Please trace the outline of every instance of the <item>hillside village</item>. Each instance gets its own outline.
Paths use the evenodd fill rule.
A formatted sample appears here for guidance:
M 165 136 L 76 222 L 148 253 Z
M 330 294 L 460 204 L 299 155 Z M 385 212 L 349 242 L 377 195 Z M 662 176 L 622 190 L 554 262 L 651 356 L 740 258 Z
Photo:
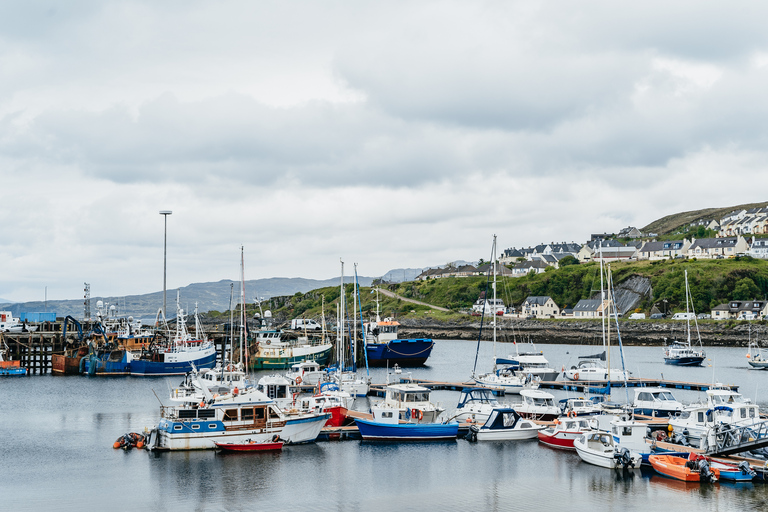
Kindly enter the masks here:
M 721 259 L 747 256 L 768 260 L 768 238 L 758 238 L 768 235 L 768 208 L 753 208 L 733 211 L 721 219 L 701 219 L 689 224 L 686 229 L 693 232 L 716 233 L 714 238 L 684 238 L 676 240 L 656 240 L 657 233 L 643 233 L 635 227 L 629 226 L 614 234 L 592 234 L 590 241 L 582 245 L 571 242 L 540 244 L 534 247 L 506 249 L 495 264 L 488 262 L 476 265 L 449 265 L 424 270 L 415 280 L 438 279 L 448 277 L 487 276 L 495 272 L 500 277 L 520 277 L 569 265 L 599 262 L 682 259 Z M 501 314 L 521 318 L 600 318 L 608 303 L 599 299 L 582 299 L 571 308 L 558 306 L 550 296 L 529 296 L 517 307 L 500 303 L 490 306 L 479 299 L 473 307 L 475 313 Z M 744 320 L 765 319 L 768 315 L 768 300 L 734 300 L 717 306 L 697 316 L 702 319 L 729 320 Z M 668 312 L 653 308 L 650 312 L 651 318 L 665 318 Z M 645 313 L 635 313 L 634 318 L 645 318 Z

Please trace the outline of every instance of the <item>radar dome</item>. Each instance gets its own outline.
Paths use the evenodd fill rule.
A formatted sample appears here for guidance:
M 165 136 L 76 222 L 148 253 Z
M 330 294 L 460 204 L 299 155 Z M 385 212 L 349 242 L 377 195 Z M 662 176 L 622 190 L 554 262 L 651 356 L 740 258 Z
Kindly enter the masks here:
M 270 310 L 266 310 L 264 313 L 264 317 L 267 318 L 272 318 L 272 314 Z

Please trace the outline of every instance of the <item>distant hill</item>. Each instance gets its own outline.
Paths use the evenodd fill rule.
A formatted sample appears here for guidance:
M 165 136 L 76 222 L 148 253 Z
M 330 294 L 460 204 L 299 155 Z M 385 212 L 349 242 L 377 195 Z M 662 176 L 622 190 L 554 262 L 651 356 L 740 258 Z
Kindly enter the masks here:
M 768 206 L 768 201 L 761 203 L 753 203 L 721 208 L 711 208 L 679 213 L 667 216 L 657 220 L 640 229 L 644 233 L 655 233 L 662 235 L 674 232 L 680 227 L 702 219 L 714 219 L 719 222 L 721 218 L 736 210 L 756 208 L 760 208 Z
M 397 283 L 414 280 L 418 275 L 422 273 L 423 269 L 419 268 L 402 268 L 391 270 L 381 277 L 381 281 L 389 283 Z
M 201 313 L 213 310 L 224 311 L 229 310 L 230 300 L 230 291 L 233 290 L 235 304 L 239 301 L 240 283 L 232 280 L 223 280 L 218 282 L 206 283 L 195 283 L 179 289 L 182 308 L 189 312 L 193 311 L 196 302 Z M 320 288 L 338 285 L 338 279 L 319 280 L 300 278 L 271 278 L 245 281 L 246 302 L 254 303 L 256 298 L 267 299 L 276 296 L 289 296 L 299 292 L 303 293 Z M 116 305 L 119 315 L 128 315 L 147 320 L 155 317 L 164 300 L 162 291 L 145 294 L 120 297 L 91 297 L 91 312 L 95 314 L 97 301 L 102 300 L 105 304 Z M 0 309 L 12 311 L 16 315 L 22 312 L 56 312 L 58 317 L 69 315 L 79 319 L 83 317 L 84 304 L 82 299 L 41 302 L 41 301 L 10 304 L 0 304 Z M 175 317 L 176 289 L 168 289 L 167 293 L 168 309 L 167 317 Z M 361 286 L 370 286 L 374 278 L 360 276 L 359 281 Z M 346 277 L 345 282 L 352 282 L 352 277 Z

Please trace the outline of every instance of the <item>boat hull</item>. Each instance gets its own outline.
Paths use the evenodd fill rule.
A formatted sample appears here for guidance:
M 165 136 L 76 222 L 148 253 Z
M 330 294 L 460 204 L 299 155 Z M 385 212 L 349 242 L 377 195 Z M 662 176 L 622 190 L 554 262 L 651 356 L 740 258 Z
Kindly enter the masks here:
M 696 356 L 689 357 L 669 357 L 671 358 L 664 357 L 665 364 L 680 366 L 701 366 L 704 359 L 704 357 Z
M 413 367 L 422 366 L 425 364 L 431 353 L 434 343 L 433 339 L 422 339 L 397 339 L 391 340 L 385 343 L 366 343 L 366 353 L 369 366 L 379 367 L 390 366 L 397 364 L 402 367 Z
M 276 451 L 282 450 L 283 444 L 282 442 L 265 442 L 255 443 L 257 442 L 239 444 L 233 443 L 219 443 L 215 443 L 217 448 L 223 451 L 240 452 Z
M 23 376 L 27 375 L 27 367 L 21 367 L 19 361 L 0 361 L 0 376 Z
M 486 429 L 482 427 L 473 426 L 471 428 L 473 436 L 478 441 L 495 441 L 518 440 L 536 439 L 538 434 L 538 429 Z
M 292 419 L 262 428 L 240 428 L 232 430 L 227 430 L 221 421 L 215 420 L 187 421 L 180 421 L 162 420 L 157 428 L 157 445 L 152 449 L 170 451 L 216 449 L 216 443 L 244 444 L 252 441 L 256 443 L 271 442 L 277 436 L 287 444 L 300 444 L 314 442 L 331 414 L 320 414 L 309 417 Z
M 575 450 L 574 444 L 574 440 L 581 436 L 584 433 L 580 431 L 558 431 L 553 433 L 549 428 L 538 432 L 538 440 L 545 445 L 556 448 L 570 450 Z
M 73 357 L 69 357 L 61 354 L 54 354 L 52 357 L 52 373 L 59 375 L 76 375 L 80 373 L 81 361 L 85 355 L 78 355 Z
M 685 465 L 687 459 L 670 455 L 650 455 L 649 462 L 655 471 L 667 477 L 687 482 L 697 482 L 701 481 L 701 475 L 697 472 L 693 471 Z M 712 471 L 719 477 L 719 471 L 713 467 Z
M 259 351 L 251 357 L 251 361 L 250 368 L 257 370 L 271 370 L 288 369 L 295 364 L 307 361 L 313 361 L 322 366 L 326 366 L 330 358 L 332 346 L 328 345 L 326 346 L 310 347 L 307 352 L 289 348 L 281 351 L 269 350 L 267 354 Z M 311 350 L 317 348 L 320 350 Z
M 142 359 L 135 359 L 130 362 L 130 368 L 129 373 L 133 376 L 156 376 L 185 375 L 191 371 L 193 366 L 199 370 L 213 368 L 216 361 L 216 349 L 212 346 L 198 351 L 190 352 L 180 352 L 175 354 L 175 357 L 168 357 L 167 353 L 164 361 L 154 361 Z
M 419 441 L 442 440 L 456 439 L 458 434 L 458 423 L 400 423 L 396 424 L 392 423 L 384 423 L 359 419 L 354 419 L 357 425 L 363 440 L 393 441 Z

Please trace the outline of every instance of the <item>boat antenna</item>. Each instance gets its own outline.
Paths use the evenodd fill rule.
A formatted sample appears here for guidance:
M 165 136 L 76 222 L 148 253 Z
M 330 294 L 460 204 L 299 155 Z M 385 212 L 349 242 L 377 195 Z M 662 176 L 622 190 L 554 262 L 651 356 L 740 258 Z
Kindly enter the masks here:
M 229 284 L 231 285 L 229 307 L 230 312 L 229 335 L 230 348 L 229 361 L 232 362 L 233 360 L 233 323 L 233 310 L 232 306 L 233 298 L 233 291 L 234 283 L 232 282 Z M 223 381 L 224 368 L 226 361 L 222 361 L 222 379 Z M 226 351 L 223 352 L 226 354 Z

